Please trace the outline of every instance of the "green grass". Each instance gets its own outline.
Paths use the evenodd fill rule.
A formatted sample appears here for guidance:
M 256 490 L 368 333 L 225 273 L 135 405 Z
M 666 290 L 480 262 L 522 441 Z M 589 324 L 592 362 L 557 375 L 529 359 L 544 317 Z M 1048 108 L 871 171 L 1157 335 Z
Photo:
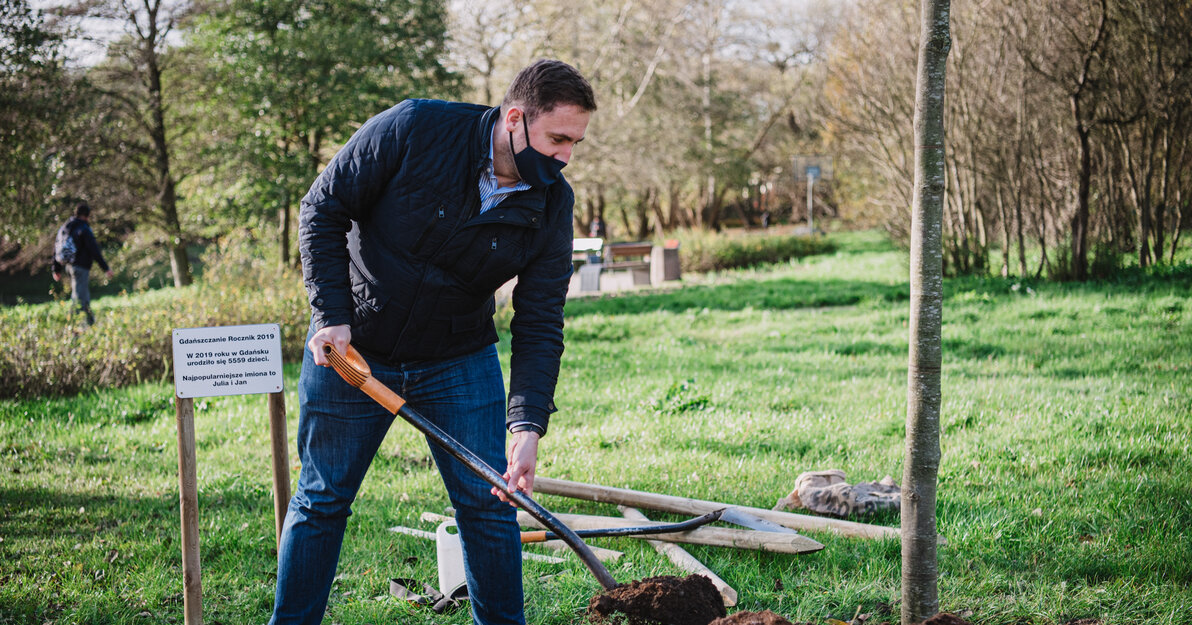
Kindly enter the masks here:
M 939 528 L 949 543 L 940 549 L 940 605 L 977 623 L 1048 625 L 1095 617 L 1112 624 L 1192 623 L 1192 302 L 1192 275 L 1178 269 L 1101 284 L 1071 285 L 970 278 L 946 282 Z M 873 235 L 834 235 L 839 253 L 763 268 L 688 278 L 685 289 L 568 302 L 567 347 L 556 400 L 560 408 L 541 450 L 539 474 L 769 508 L 790 490 L 800 472 L 840 467 L 854 481 L 901 477 L 905 412 L 908 298 L 905 259 Z M 170 385 L 148 384 L 69 398 L 0 402 L 0 624 L 182 622 L 176 438 Z M 265 622 L 270 609 L 275 572 L 266 399 L 249 395 L 196 401 L 205 621 L 227 624 Z M 389 576 L 436 581 L 433 543 L 385 531 L 396 524 L 432 529 L 417 519 L 423 510 L 439 512 L 448 504 L 420 435 L 398 423 L 381 448 L 350 520 L 328 622 L 468 623 L 463 612 L 442 618 L 385 598 Z M 900 560 L 898 543 L 815 535 L 826 549 L 800 557 L 692 545 L 690 551 L 740 592 L 740 609 L 771 609 L 795 622 L 850 618 L 859 606 L 877 622 L 897 620 Z M 526 564 L 527 612 L 533 624 L 578 624 L 597 583 L 573 557 L 566 565 Z M 668 561 L 633 539 L 600 539 L 595 543 L 627 553 L 611 572 L 620 581 L 677 572 Z M 558 511 L 617 514 L 611 506 L 541 495 L 543 505 Z M 287 367 L 290 436 L 297 428 L 296 367 Z M 896 514 L 868 520 L 896 527 Z

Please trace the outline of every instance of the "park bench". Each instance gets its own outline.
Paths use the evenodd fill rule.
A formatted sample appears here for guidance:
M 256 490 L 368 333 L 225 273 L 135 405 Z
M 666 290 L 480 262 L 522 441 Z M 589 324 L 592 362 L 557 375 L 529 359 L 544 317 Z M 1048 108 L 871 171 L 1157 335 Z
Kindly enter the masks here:
M 607 244 L 600 238 L 576 238 L 573 247 L 573 261 L 579 265 L 580 290 L 586 292 L 620 290 L 643 285 L 657 285 L 666 280 L 678 280 L 680 276 L 677 242 L 668 241 L 666 246 L 657 246 L 647 242 L 615 243 Z

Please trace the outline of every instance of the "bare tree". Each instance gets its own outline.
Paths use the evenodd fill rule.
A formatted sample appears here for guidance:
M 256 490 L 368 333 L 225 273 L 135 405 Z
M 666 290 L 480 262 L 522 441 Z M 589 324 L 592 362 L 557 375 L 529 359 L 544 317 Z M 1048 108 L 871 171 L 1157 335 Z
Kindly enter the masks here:
M 129 152 L 130 166 L 141 171 L 131 173 L 137 182 L 130 179 L 130 186 L 140 186 L 141 181 L 148 181 L 145 201 L 150 207 L 147 218 L 164 232 L 175 286 L 185 286 L 193 281 L 187 252 L 187 237 L 179 217 L 177 189 L 179 175 L 173 163 L 173 143 L 182 131 L 172 124 L 164 85 L 166 74 L 172 70 L 169 41 L 176 28 L 192 8 L 188 1 L 170 2 L 163 0 L 81 0 L 58 9 L 63 15 L 104 20 L 120 27 L 125 35 L 108 44 L 108 58 L 90 73 L 97 88 L 112 103 L 107 109 L 123 118 L 104 128 L 107 132 L 128 127 L 127 135 L 108 139 L 137 146 Z
M 946 81 L 946 64 L 951 42 L 949 27 L 950 0 L 922 0 L 920 37 L 914 118 L 915 170 L 912 210 L 908 391 L 907 420 L 901 510 L 902 590 L 901 622 L 906 625 L 929 618 L 939 611 L 936 515 L 936 496 L 940 451 L 939 438 L 942 309 L 942 239 L 941 224 L 944 196 L 944 101 Z

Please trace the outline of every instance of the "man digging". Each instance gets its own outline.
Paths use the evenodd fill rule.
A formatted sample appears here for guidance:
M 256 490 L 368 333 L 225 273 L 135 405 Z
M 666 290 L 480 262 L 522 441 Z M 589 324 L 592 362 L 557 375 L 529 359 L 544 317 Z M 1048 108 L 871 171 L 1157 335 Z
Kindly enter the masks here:
M 322 622 L 352 502 L 394 416 L 329 370 L 324 345 L 343 353 L 350 342 L 366 359 L 374 378 L 396 390 L 432 422 L 492 466 L 502 466 L 506 428 L 512 435 L 504 477 L 514 491 L 532 492 L 539 439 L 547 431 L 563 346 L 563 307 L 571 273 L 573 192 L 561 174 L 597 106 L 590 84 L 573 68 L 559 61 L 542 60 L 518 73 L 499 108 L 429 100 L 407 100 L 367 121 L 323 171 L 301 203 L 300 246 L 312 317 L 299 385 L 300 417 L 297 445 L 303 469 L 282 530 L 273 624 Z M 481 625 L 524 624 L 519 525 L 506 497 L 433 444 L 430 449 L 457 515 L 473 621 Z M 507 406 L 492 317 L 494 290 L 515 276 L 510 389 Z

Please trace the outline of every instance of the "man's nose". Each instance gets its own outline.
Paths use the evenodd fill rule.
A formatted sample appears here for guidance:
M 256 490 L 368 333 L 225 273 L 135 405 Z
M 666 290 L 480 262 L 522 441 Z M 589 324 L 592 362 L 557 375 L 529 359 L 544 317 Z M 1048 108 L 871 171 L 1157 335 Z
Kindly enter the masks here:
M 561 145 L 553 157 L 565 163 L 568 163 L 572 155 L 573 147 L 571 144 Z

